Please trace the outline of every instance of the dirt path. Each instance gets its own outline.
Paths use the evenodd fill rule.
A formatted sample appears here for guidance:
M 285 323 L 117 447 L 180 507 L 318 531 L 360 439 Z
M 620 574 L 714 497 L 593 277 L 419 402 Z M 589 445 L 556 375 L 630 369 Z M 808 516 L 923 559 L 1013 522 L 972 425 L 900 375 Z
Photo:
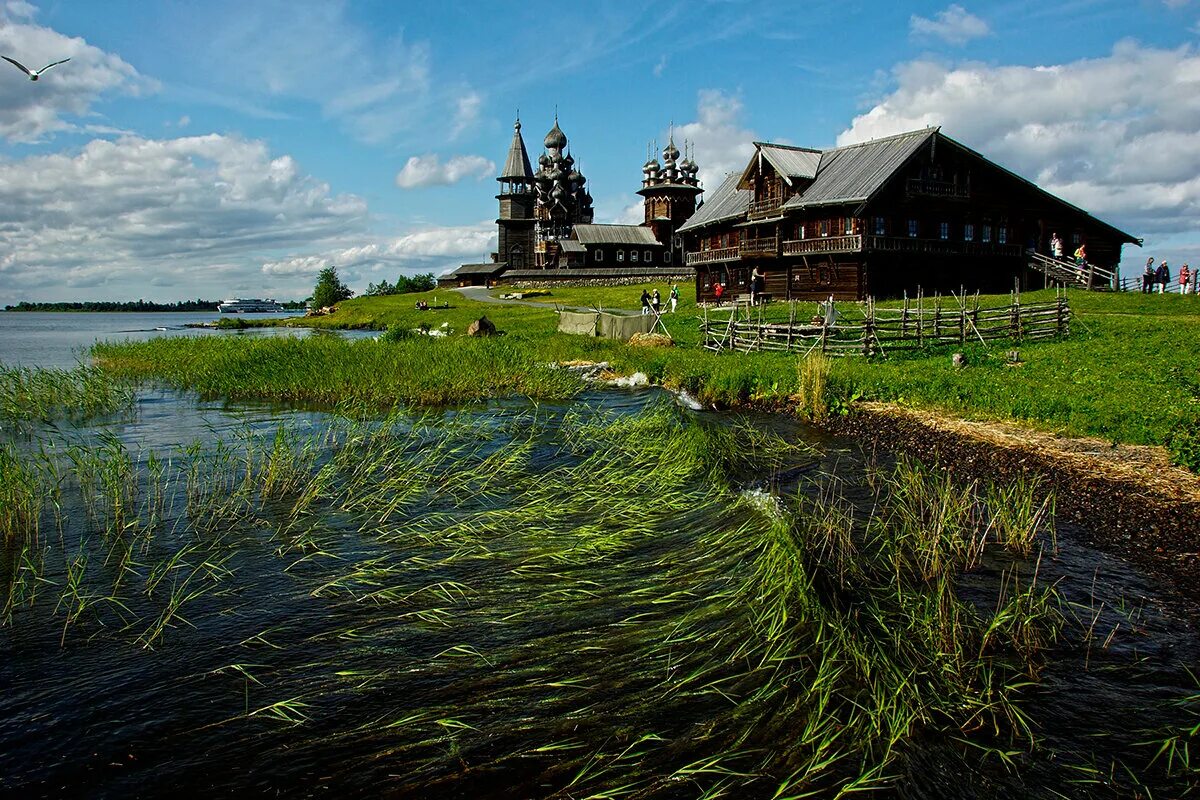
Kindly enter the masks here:
M 459 287 L 453 289 L 469 299 L 485 303 L 504 305 L 516 305 L 534 307 L 550 310 L 558 309 L 583 312 L 594 311 L 591 307 L 558 305 L 553 303 L 541 302 L 526 300 L 508 299 L 490 296 L 488 288 L 479 286 Z
M 1170 464 L 1165 448 L 1116 444 L 1098 439 L 1061 437 L 1012 423 L 968 421 L 928 411 L 920 411 L 882 403 L 868 403 L 836 428 L 885 449 L 936 461 L 967 476 L 987 480 L 1020 473 L 1037 474 L 1055 488 L 1058 517 L 1079 521 L 1092 533 L 1096 546 L 1118 553 L 1180 584 L 1185 591 L 1200 588 L 1200 476 Z

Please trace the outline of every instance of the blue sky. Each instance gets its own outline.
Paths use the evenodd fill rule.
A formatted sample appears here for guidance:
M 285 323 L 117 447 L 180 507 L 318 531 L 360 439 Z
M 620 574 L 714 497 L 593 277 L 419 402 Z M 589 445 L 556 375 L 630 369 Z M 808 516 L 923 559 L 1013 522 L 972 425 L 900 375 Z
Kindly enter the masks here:
M 71 56 L 35 84 L 15 69 L 0 72 L 0 301 L 141 297 L 158 300 L 238 294 L 304 297 L 320 267 L 337 264 L 353 288 L 403 273 L 434 271 L 485 258 L 494 243 L 495 167 L 503 161 L 518 107 L 533 157 L 557 110 L 603 221 L 637 220 L 635 201 L 648 140 L 664 143 L 672 121 L 677 139 L 691 139 L 707 186 L 745 163 L 753 138 L 824 147 L 939 123 L 948 134 L 1146 240 L 1146 250 L 1127 249 L 1127 269 L 1151 254 L 1177 262 L 1200 256 L 1200 0 L 1097 0 L 978 2 L 809 2 L 689 2 L 572 4 L 336 2 L 0 2 L 0 52 L 33 67 Z

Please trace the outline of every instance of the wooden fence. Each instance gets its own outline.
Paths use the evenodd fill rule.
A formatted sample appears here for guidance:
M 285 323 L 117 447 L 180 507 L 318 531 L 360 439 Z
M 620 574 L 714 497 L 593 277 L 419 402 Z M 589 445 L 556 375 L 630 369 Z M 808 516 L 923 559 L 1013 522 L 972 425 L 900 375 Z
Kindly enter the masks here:
M 810 322 L 797 319 L 796 303 L 791 303 L 787 321 L 769 321 L 765 308 L 739 303 L 726 310 L 727 318 L 706 312 L 701 327 L 704 348 L 716 351 L 752 351 L 819 352 L 829 355 L 885 356 L 896 351 L 920 349 L 940 344 L 1010 341 L 1017 342 L 1051 339 L 1069 335 L 1071 312 L 1065 293 L 1048 302 L 1022 304 L 1018 293 L 1013 292 L 1008 307 L 980 308 L 978 295 L 965 297 L 960 295 L 906 298 L 900 308 L 877 308 L 873 300 L 867 300 L 860 319 L 842 318 L 830 325 L 814 317 Z

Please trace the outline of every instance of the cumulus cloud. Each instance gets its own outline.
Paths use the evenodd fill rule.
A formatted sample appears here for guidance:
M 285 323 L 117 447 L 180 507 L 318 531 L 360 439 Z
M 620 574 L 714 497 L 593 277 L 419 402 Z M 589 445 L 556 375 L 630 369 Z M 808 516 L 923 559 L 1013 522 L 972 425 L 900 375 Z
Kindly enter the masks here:
M 410 157 L 395 178 L 396 185 L 405 189 L 420 188 L 442 185 L 450 185 L 466 179 L 473 178 L 478 181 L 495 174 L 496 168 L 494 162 L 479 155 L 456 155 L 443 162 L 435 153 Z
M 273 156 L 263 142 L 213 135 L 160 140 L 126 137 L 114 141 L 94 140 L 74 154 L 41 155 L 0 163 L 0 207 L 7 209 L 0 223 L 0 301 L 36 298 L 145 297 L 148 284 L 221 294 L 239 288 L 295 293 L 305 287 L 279 284 L 263 287 L 257 274 L 263 253 L 326 246 L 366 232 L 366 204 L 357 196 L 332 194 L 328 185 L 303 172 L 289 155 Z M 174 299 L 178 290 L 163 289 L 154 296 Z
M 675 127 L 676 141 L 687 140 L 694 143 L 695 157 L 700 167 L 699 176 L 708 189 L 715 189 L 728 172 L 743 170 L 754 152 L 753 142 L 756 138 L 753 132 L 742 126 L 743 103 L 738 96 L 712 89 L 705 89 L 698 93 L 697 120 Z
M 449 267 L 456 267 L 465 261 L 480 262 L 496 247 L 496 227 L 493 221 L 487 221 L 468 226 L 431 227 L 417 230 L 401 236 L 349 247 L 332 249 L 313 255 L 298 255 L 264 263 L 261 268 L 264 274 L 313 277 L 322 269 L 333 266 L 359 276 L 378 275 L 389 277 L 402 272 L 409 274 L 427 271 L 438 273 Z
M 960 5 L 953 4 L 938 13 L 931 19 L 913 14 L 910 18 L 910 34 L 916 38 L 935 38 L 954 45 L 964 45 L 971 40 L 989 35 L 991 31 L 987 22 L 969 12 Z
M 100 96 L 110 93 L 137 95 L 157 90 L 157 83 L 139 74 L 136 69 L 114 54 L 107 53 L 77 37 L 69 37 L 34 22 L 36 9 L 22 0 L 10 0 L 0 7 L 0 51 L 32 69 L 37 69 L 51 62 L 69 58 L 70 62 L 50 70 L 35 83 L 6 62 L 0 72 L 0 135 L 13 142 L 35 142 L 57 131 L 79 129 L 69 118 L 87 115 Z
M 942 125 L 946 133 L 1062 197 L 1139 236 L 1145 233 L 1175 234 L 1196 229 L 1200 213 L 1200 101 L 1200 55 L 1191 46 L 1166 51 L 1128 42 L 1118 44 L 1109 56 L 1038 67 L 967 64 L 951 66 L 925 61 L 904 64 L 894 71 L 895 89 L 852 123 L 838 138 L 841 145 L 931 125 Z

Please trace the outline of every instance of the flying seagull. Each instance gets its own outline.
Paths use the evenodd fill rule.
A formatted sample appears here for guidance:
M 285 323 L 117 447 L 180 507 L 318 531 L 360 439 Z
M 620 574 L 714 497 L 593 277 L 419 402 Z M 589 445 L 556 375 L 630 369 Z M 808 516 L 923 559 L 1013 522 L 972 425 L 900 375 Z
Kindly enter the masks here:
M 37 81 L 41 74 L 53 67 L 68 62 L 70 58 L 65 59 L 51 63 L 38 70 L 32 71 L 17 61 L 7 56 L 0 56 L 0 57 L 14 65 L 30 77 L 30 80 Z

